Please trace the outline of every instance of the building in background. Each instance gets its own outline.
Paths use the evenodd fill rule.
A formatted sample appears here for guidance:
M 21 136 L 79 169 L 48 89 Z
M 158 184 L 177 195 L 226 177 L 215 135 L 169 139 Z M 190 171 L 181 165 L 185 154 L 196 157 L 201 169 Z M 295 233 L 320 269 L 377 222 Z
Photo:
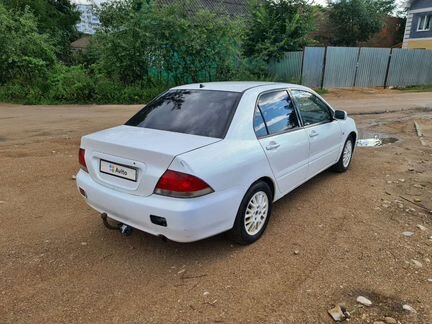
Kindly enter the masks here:
M 407 19 L 403 43 L 403 48 L 411 48 L 432 49 L 432 0 L 408 0 L 407 5 L 408 12 L 407 13 Z
M 78 9 L 81 15 L 81 19 L 77 26 L 77 30 L 81 33 L 89 35 L 94 35 L 99 27 L 100 27 L 100 23 L 99 19 L 95 13 L 93 6 L 91 3 L 81 1 L 76 4 Z

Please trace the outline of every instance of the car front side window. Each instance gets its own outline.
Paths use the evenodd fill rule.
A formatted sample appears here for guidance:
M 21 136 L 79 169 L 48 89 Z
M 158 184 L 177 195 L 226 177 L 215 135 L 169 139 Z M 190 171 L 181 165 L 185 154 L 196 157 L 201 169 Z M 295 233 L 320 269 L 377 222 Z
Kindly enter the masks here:
M 294 98 L 301 116 L 303 120 L 305 126 L 314 124 L 321 123 L 329 122 L 333 120 L 330 110 L 326 104 L 316 96 L 309 92 L 300 90 L 292 90 L 291 92 Z
M 297 115 L 292 101 L 287 92 L 283 90 L 281 91 L 277 91 L 265 93 L 260 96 L 258 102 L 258 106 L 255 115 L 255 126 L 254 124 L 255 131 L 258 137 L 261 137 L 265 135 L 270 135 L 279 133 L 299 127 Z M 264 118 L 265 134 L 260 125 L 260 121 Z M 262 116 L 260 120 L 258 114 Z

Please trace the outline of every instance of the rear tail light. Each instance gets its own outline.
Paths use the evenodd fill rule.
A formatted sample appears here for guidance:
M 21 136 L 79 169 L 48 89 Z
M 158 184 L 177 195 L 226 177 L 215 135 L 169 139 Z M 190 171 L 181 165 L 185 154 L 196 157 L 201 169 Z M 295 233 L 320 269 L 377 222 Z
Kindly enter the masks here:
M 80 168 L 85 171 L 88 172 L 88 171 L 85 158 L 85 150 L 81 148 L 79 150 L 79 160 Z
M 159 180 L 154 191 L 156 194 L 173 197 L 182 198 L 186 198 L 202 196 L 210 193 L 214 191 L 207 183 L 200 179 L 194 176 L 187 174 L 171 170 L 167 170 L 162 176 Z

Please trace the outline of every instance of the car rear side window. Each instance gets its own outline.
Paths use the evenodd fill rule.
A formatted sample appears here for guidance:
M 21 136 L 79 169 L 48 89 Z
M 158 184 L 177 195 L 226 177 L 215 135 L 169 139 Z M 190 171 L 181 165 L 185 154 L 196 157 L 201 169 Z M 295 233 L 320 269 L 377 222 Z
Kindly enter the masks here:
M 237 92 L 204 90 L 173 90 L 166 93 L 151 102 L 129 120 L 126 125 L 197 135 L 218 138 L 223 138 L 228 128 L 236 108 L 238 102 L 242 94 Z
M 262 94 L 259 98 L 257 111 L 261 113 L 266 125 L 263 131 L 259 123 L 260 120 L 256 111 L 255 118 L 255 124 L 254 126 L 256 134 L 259 137 L 280 133 L 289 130 L 293 129 L 299 126 L 296 112 L 293 103 L 291 99 L 286 91 L 275 91 Z M 259 129 L 259 132 L 256 130 Z
M 268 132 L 263 118 L 261 112 L 259 108 L 257 107 L 255 111 L 254 122 L 254 129 L 257 136 L 258 137 L 262 137 L 268 135 Z
M 313 124 L 329 122 L 333 120 L 332 115 L 328 106 L 321 100 L 316 96 L 311 93 L 306 91 L 296 90 L 291 90 L 292 93 L 295 100 L 301 116 L 303 120 L 305 126 Z

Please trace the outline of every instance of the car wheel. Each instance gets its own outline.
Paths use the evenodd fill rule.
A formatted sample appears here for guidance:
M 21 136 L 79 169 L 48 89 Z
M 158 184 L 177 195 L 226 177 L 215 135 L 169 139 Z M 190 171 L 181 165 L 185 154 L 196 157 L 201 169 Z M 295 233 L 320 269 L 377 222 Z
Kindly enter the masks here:
M 233 228 L 228 232 L 229 238 L 240 244 L 249 244 L 254 242 L 259 239 L 266 229 L 271 214 L 273 194 L 269 186 L 266 182 L 260 181 L 253 184 L 246 193 L 240 205 Z
M 349 167 L 351 163 L 354 145 L 353 142 L 353 138 L 351 135 L 346 141 L 343 148 L 340 158 L 337 163 L 333 166 L 333 170 L 337 171 L 338 172 L 345 172 Z

